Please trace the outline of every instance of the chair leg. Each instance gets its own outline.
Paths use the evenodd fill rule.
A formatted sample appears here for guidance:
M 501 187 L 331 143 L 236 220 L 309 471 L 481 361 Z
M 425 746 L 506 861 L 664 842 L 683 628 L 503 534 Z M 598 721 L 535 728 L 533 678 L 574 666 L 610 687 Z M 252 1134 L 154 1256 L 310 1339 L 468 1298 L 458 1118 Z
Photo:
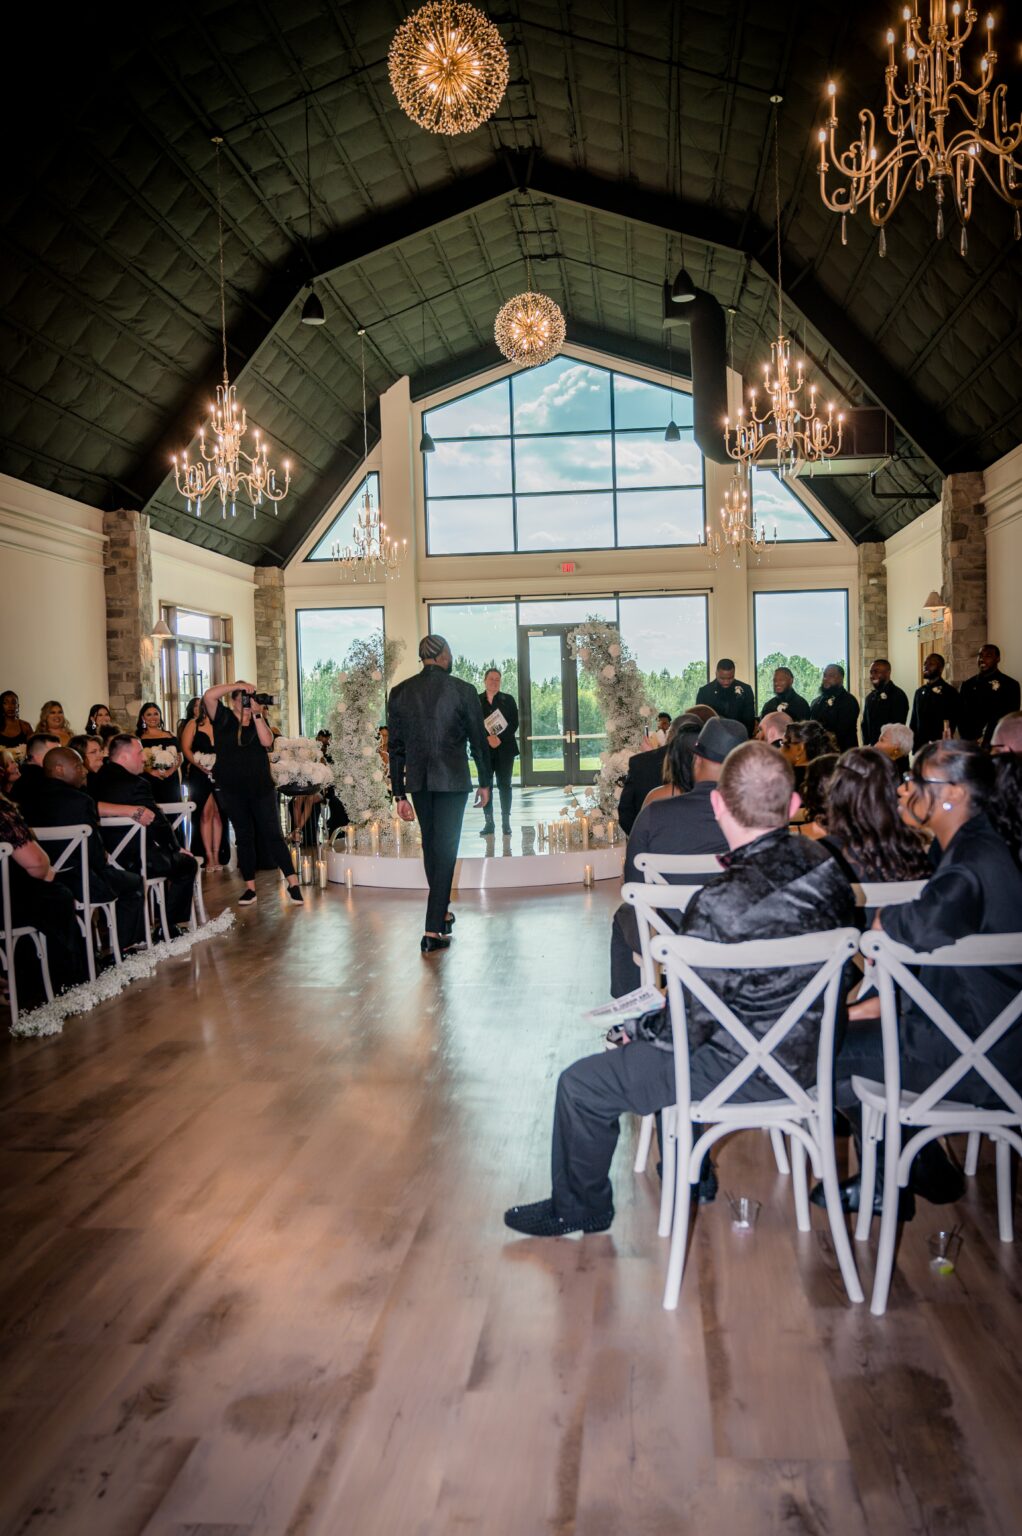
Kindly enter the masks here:
M 1006 1141 L 997 1139 L 995 1144 L 997 1197 L 999 1236 L 1001 1243 L 1012 1243 L 1014 1239 L 1013 1224 L 1013 1207 L 1011 1181 L 1011 1145 Z
M 673 1220 L 669 1258 L 663 1303 L 664 1310 L 675 1310 L 678 1304 L 686 1257 L 691 1197 L 690 1167 L 693 1136 L 691 1120 L 687 1114 L 676 1117 L 675 1134 L 677 1146 L 677 1165 L 678 1175 L 675 1180 Z
M 977 1172 L 981 1141 L 981 1133 L 977 1131 L 968 1132 L 966 1152 L 964 1164 L 965 1175 L 969 1177 L 975 1177 Z
M 874 1316 L 883 1316 L 886 1310 L 895 1256 L 898 1221 L 899 1187 L 897 1177 L 901 1140 L 900 1123 L 896 1117 L 885 1116 L 886 1121 L 885 1152 L 885 1172 L 880 1231 L 873 1290 L 870 1310 Z
M 855 1262 L 842 1209 L 831 1116 L 830 1123 L 824 1126 L 817 1121 L 815 1139 L 818 1151 L 828 1219 L 833 1244 L 847 1294 L 852 1304 L 865 1301 Z
M 860 1202 L 855 1225 L 855 1240 L 861 1242 L 869 1240 L 875 1192 L 877 1161 L 877 1143 L 884 1130 L 884 1114 L 865 1104 L 862 1109 L 862 1145 L 860 1167 Z
M 791 1140 L 791 1155 L 793 1188 L 797 1229 L 802 1232 L 809 1232 L 811 1228 L 808 1194 L 806 1164 L 806 1148 L 799 1138 L 793 1136 Z
M 778 1173 L 785 1176 L 791 1175 L 791 1168 L 787 1153 L 783 1132 L 774 1126 L 769 1132 L 771 1142 Z
M 675 1187 L 680 1171 L 677 1132 L 677 1112 L 675 1106 L 668 1106 L 661 1113 L 662 1140 L 661 1151 L 662 1173 L 661 1200 L 658 1228 L 658 1235 L 662 1237 L 671 1236 Z
M 655 1116 L 651 1114 L 641 1117 L 639 1135 L 633 1171 L 637 1173 L 644 1172 L 647 1164 L 655 1120 Z
M 87 908 L 78 914 L 78 921 L 81 928 L 86 951 L 87 971 L 90 982 L 95 982 L 96 976 L 95 953 L 94 954 L 95 939 L 92 921 L 92 910 Z
M 193 893 L 192 930 L 193 932 L 199 924 L 204 925 L 208 922 L 208 918 L 204 903 L 203 886 L 203 875 L 202 862 L 199 861 Z
M 109 935 L 109 941 L 116 965 L 120 965 L 124 962 L 120 946 L 117 926 L 116 903 L 112 902 L 104 905 Z
M 34 944 L 41 971 L 45 994 L 48 1002 L 53 1002 L 54 995 L 48 961 L 48 950 L 46 938 L 42 933 L 33 932 L 31 936 Z

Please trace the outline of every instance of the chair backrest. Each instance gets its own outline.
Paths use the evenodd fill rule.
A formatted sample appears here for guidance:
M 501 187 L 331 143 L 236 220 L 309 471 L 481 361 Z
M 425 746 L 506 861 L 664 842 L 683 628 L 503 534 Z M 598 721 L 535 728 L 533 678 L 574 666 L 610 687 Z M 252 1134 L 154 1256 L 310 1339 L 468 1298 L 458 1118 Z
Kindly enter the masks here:
M 86 824 L 51 827 L 32 827 L 33 834 L 40 843 L 62 842 L 64 847 L 55 859 L 51 861 L 55 874 L 68 869 L 77 855 L 80 864 L 81 900 L 86 907 L 90 903 L 88 841 L 92 834 L 92 828 Z
M 917 900 L 928 883 L 924 880 L 909 881 L 881 882 L 856 882 L 852 885 L 856 906 L 860 908 L 878 908 L 890 905 L 903 904 Z
M 691 900 L 703 887 L 697 884 L 681 885 L 658 884 L 653 886 L 636 882 L 625 882 L 621 893 L 624 901 L 635 908 L 640 941 L 642 986 L 654 985 L 656 981 L 656 967 L 652 957 L 651 944 L 655 936 L 673 934 L 676 930 L 660 913 L 673 911 L 679 913 L 685 910 Z
M 11 908 L 10 891 L 9 861 L 13 853 L 13 846 L 6 842 L 0 842 L 0 920 L 5 952 L 6 973 L 10 976 L 13 963 L 13 920 Z
M 665 876 L 672 875 L 688 875 L 717 876 L 723 871 L 716 855 L 668 855 L 645 852 L 637 855 L 634 862 L 637 870 L 642 874 L 645 881 L 650 884 L 664 885 L 669 883 Z
M 673 1032 L 678 1104 L 685 1107 L 691 1097 L 685 992 L 691 993 L 746 1054 L 702 1100 L 704 1118 L 712 1118 L 712 1111 L 726 1104 L 757 1069 L 776 1083 L 783 1097 L 792 1100 L 803 1114 L 817 1112 L 825 1119 L 832 1109 L 834 1034 L 845 964 L 857 950 L 860 936 L 857 929 L 842 928 L 788 938 L 721 943 L 683 936 L 659 937 L 651 944 L 652 958 L 665 967 Z M 813 969 L 801 990 L 763 1034 L 757 1038 L 718 995 L 700 973 L 706 971 L 748 971 L 762 969 Z M 817 1047 L 816 1097 L 815 1101 L 773 1054 L 822 993 L 824 1002 Z
M 184 801 L 161 803 L 160 808 L 169 821 L 176 834 L 184 827 L 185 833 L 186 847 L 190 841 L 191 827 L 191 818 L 196 808 L 196 802 L 189 800 Z
M 881 1004 L 885 1073 L 888 1089 L 899 1081 L 899 1027 L 895 987 L 899 988 L 951 1043 L 958 1055 L 912 1103 L 913 1119 L 923 1117 L 944 1098 L 953 1098 L 956 1085 L 971 1071 L 983 1078 L 1012 1113 L 1022 1117 L 1022 1096 L 989 1059 L 990 1050 L 1022 1017 L 1022 986 L 974 1040 L 922 983 L 917 968 L 1012 968 L 1022 971 L 1022 933 L 1003 935 L 976 935 L 929 952 L 919 952 L 895 941 L 880 929 L 862 935 L 860 946 L 864 955 L 876 963 Z
M 100 817 L 101 830 L 109 828 L 123 830 L 123 835 L 113 845 L 106 844 L 109 859 L 115 867 L 122 870 L 130 867 L 123 863 L 123 858 L 133 838 L 138 837 L 138 847 L 139 863 L 137 869 L 130 872 L 146 874 L 146 828 L 140 823 L 129 817 Z

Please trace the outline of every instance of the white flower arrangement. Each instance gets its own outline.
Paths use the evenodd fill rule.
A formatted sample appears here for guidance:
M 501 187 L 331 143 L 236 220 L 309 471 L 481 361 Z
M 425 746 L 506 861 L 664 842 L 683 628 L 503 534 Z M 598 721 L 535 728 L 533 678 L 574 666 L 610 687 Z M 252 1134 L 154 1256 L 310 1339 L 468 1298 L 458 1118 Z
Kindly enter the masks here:
M 192 756 L 196 764 L 206 773 L 211 773 L 214 767 L 216 760 L 216 754 L 204 752 L 193 752 Z
M 614 818 L 621 791 L 618 782 L 626 772 L 629 758 L 642 749 L 644 730 L 642 722 L 652 713 L 651 703 L 645 693 L 642 677 L 626 643 L 622 641 L 617 626 L 591 616 L 568 634 L 569 648 L 586 674 L 594 680 L 598 703 L 604 719 L 607 745 L 600 755 L 601 768 L 594 782 L 593 797 L 583 808 L 592 818 L 590 833 L 598 838 L 607 835 L 606 822 Z
M 333 771 L 324 760 L 318 743 L 306 738 L 291 738 L 277 737 L 270 755 L 271 772 L 275 786 L 300 791 L 310 791 L 327 787 L 333 782 Z
M 145 767 L 148 771 L 176 769 L 180 760 L 180 755 L 176 748 L 167 746 L 155 746 L 146 748 L 144 754 Z
M 387 776 L 378 753 L 377 730 L 385 718 L 387 688 L 404 646 L 402 642 L 385 641 L 378 631 L 369 637 L 354 642 L 344 660 L 344 669 L 339 676 L 334 706 L 326 725 L 332 732 L 331 754 L 338 791 L 352 823 L 361 828 L 359 839 L 364 840 L 371 824 L 378 823 L 382 840 L 390 835 L 392 813 Z

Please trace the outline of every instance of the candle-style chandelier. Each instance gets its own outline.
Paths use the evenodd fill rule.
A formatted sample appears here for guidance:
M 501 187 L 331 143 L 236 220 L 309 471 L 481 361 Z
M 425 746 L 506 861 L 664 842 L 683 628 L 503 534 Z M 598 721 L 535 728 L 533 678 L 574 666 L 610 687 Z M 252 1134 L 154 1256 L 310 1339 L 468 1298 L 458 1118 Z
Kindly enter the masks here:
M 388 535 L 378 507 L 374 507 L 368 472 L 361 504 L 356 508 L 351 540 L 347 545 L 335 540 L 330 547 L 330 556 L 338 568 L 340 579 L 371 582 L 381 578 L 398 577 L 407 553 L 407 539 L 400 542 Z M 365 328 L 358 330 L 361 349 L 361 367 L 364 453 L 363 464 L 368 461 L 368 440 L 365 356 Z
M 833 81 L 826 86 L 830 107 L 827 125 L 818 129 L 820 192 L 826 209 L 841 215 L 841 243 L 847 243 L 847 216 L 864 207 L 873 226 L 879 227 L 879 256 L 886 255 L 885 226 L 912 185 L 921 192 L 928 183 L 934 187 L 937 239 L 944 237 L 946 204 L 950 201 L 961 226 L 960 251 L 965 256 L 977 169 L 1014 212 L 1014 236 L 1022 239 L 1022 113 L 1016 121 L 1009 120 L 1006 83 L 995 84 L 994 18 L 988 14 L 981 35 L 985 35 L 985 47 L 970 81 L 961 54 L 974 31 L 979 13 L 972 5 L 929 0 L 930 22 L 925 33 L 918 0 L 901 8 L 904 36 L 899 51 L 894 27 L 887 30 L 888 62 L 885 71 L 886 99 L 882 114 L 893 143 L 886 147 L 877 143 L 877 124 L 872 110 L 859 109 L 860 134 L 843 153 L 835 147 L 837 86 Z M 828 193 L 827 180 L 830 165 L 847 182 Z M 897 54 L 905 71 L 901 77 Z
M 543 294 L 532 291 L 531 259 L 523 227 L 523 247 L 526 266 L 527 290 L 507 301 L 496 314 L 494 326 L 494 337 L 499 350 L 505 358 L 521 367 L 535 367 L 544 364 L 560 353 L 567 335 L 564 314 L 555 301 Z M 537 212 L 533 206 L 537 236 L 542 239 Z
M 843 415 L 828 404 L 826 418 L 818 413 L 815 384 L 809 387 L 807 400 L 803 396 L 805 383 L 802 363 L 792 364 L 791 342 L 784 330 L 783 307 L 778 131 L 777 108 L 782 98 L 773 96 L 774 175 L 777 276 L 777 339 L 771 343 L 771 362 L 764 365 L 763 391 L 766 397 L 762 411 L 759 407 L 756 388 L 749 389 L 748 415 L 740 405 L 735 426 L 725 417 L 724 443 L 729 456 L 747 472 L 756 464 L 776 461 L 777 472 L 782 478 L 797 471 L 803 463 L 817 464 L 833 458 L 841 448 Z
M 393 35 L 388 55 L 389 78 L 400 107 L 420 128 L 446 136 L 470 132 L 492 117 L 502 99 L 509 79 L 508 53 L 495 25 L 474 6 L 454 0 L 434 0 L 414 12 Z
M 247 430 L 247 414 L 228 375 L 225 301 L 224 254 L 220 152 L 223 139 L 215 136 L 217 192 L 219 287 L 223 378 L 216 390 L 216 401 L 210 404 L 209 439 L 206 424 L 199 428 L 198 458 L 190 461 L 187 450 L 172 457 L 178 493 L 186 499 L 188 511 L 201 517 L 203 501 L 214 495 L 219 495 L 222 517 L 235 516 L 238 496 L 244 493 L 251 504 L 253 517 L 265 501 L 275 506 L 287 496 L 290 484 L 290 465 L 285 459 L 281 480 L 268 460 L 268 447 L 254 427 L 254 452 L 250 455 L 241 446 Z
M 743 551 L 748 551 L 758 562 L 770 545 L 777 543 L 777 527 L 775 522 L 772 536 L 769 540 L 765 524 L 756 522 L 749 493 L 749 476 L 745 469 L 736 467 L 725 491 L 719 515 L 720 531 L 715 530 L 708 522 L 706 529 L 706 543 L 711 565 L 717 566 L 723 553 L 729 553 L 736 567 L 741 567 Z

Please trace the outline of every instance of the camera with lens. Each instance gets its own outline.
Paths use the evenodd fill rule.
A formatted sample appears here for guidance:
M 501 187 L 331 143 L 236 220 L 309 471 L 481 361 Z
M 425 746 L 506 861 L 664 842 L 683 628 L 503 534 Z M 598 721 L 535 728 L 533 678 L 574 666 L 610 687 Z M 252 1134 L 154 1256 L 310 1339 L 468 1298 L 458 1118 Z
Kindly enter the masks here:
M 264 707 L 275 707 L 275 697 L 269 694 L 261 692 L 251 694 L 245 691 L 237 690 L 231 697 L 240 697 L 241 708 L 249 708 L 254 702 Z

